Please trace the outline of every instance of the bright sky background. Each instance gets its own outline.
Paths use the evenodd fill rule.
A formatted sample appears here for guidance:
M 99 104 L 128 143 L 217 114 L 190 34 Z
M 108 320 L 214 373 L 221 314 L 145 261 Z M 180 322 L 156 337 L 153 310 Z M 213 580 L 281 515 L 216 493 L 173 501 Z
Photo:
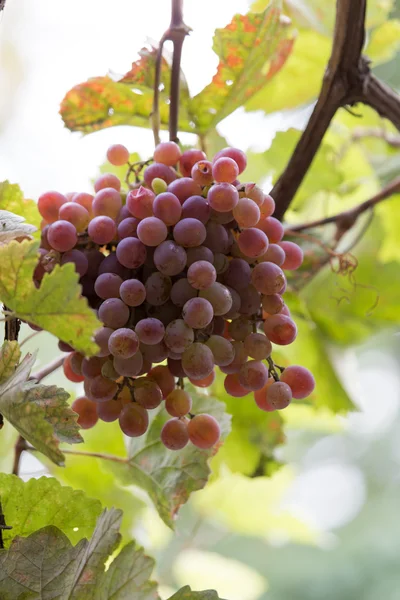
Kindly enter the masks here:
M 0 20 L 0 181 L 6 179 L 20 184 L 27 197 L 37 198 L 40 193 L 49 189 L 57 189 L 62 192 L 89 190 L 89 182 L 104 158 L 107 147 L 112 143 L 120 142 L 145 156 L 151 155 L 153 147 L 152 133 L 148 130 L 126 127 L 109 129 L 84 137 L 66 130 L 58 114 L 60 101 L 72 86 L 94 76 L 106 74 L 108 70 L 123 73 L 129 69 L 147 38 L 158 40 L 169 23 L 170 2 L 166 0 L 55 0 L 9 0 Z M 312 466 L 297 479 L 288 503 L 295 513 L 323 528 L 334 527 L 352 517 L 358 510 L 364 498 L 362 475 L 350 467 L 342 468 L 340 461 L 328 453 L 325 463 Z M 216 69 L 217 59 L 211 48 L 214 28 L 225 26 L 235 12 L 246 12 L 248 0 L 185 0 L 185 20 L 194 30 L 184 45 L 183 66 L 193 95 L 209 82 Z M 249 114 L 239 111 L 222 123 L 219 130 L 231 143 L 245 150 L 249 147 L 263 149 L 270 145 L 275 129 L 287 127 L 294 120 L 278 116 L 272 121 L 260 112 Z M 376 429 L 376 401 L 373 388 L 382 372 L 369 369 L 367 382 L 360 388 L 366 411 L 363 415 L 356 415 L 350 425 L 364 432 Z M 391 420 L 398 410 L 398 398 L 394 393 L 398 378 L 393 383 L 393 393 L 380 398 L 380 415 L 383 402 L 387 402 Z M 359 367 L 346 361 L 350 382 Z M 384 430 L 387 424 L 377 423 Z M 184 142 L 192 139 L 182 136 Z

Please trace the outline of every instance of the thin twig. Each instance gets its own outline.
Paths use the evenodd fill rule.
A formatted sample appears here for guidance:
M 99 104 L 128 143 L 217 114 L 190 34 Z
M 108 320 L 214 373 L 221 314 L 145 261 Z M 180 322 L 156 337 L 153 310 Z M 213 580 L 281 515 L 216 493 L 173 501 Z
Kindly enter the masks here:
M 53 361 L 48 364 L 36 373 L 31 375 L 30 379 L 39 382 L 50 374 L 52 373 L 63 365 L 66 356 L 59 356 Z
M 128 464 L 129 460 L 126 458 L 119 457 L 117 456 L 104 453 L 97 452 L 83 451 L 79 451 L 67 449 L 62 448 L 62 452 L 65 454 L 90 457 L 103 459 L 104 460 L 108 460 L 113 462 L 117 462 L 123 464 Z M 34 452 L 39 452 L 35 447 L 29 447 L 28 450 Z
M 171 21 L 169 29 L 166 33 L 166 39 L 173 41 L 173 54 L 171 75 L 170 94 L 169 131 L 169 137 L 170 141 L 178 142 L 179 103 L 180 93 L 180 80 L 181 60 L 183 43 L 185 38 L 189 33 L 191 29 L 183 22 L 183 0 L 171 0 Z
M 20 347 L 22 347 L 22 346 L 33 338 L 37 336 L 39 334 L 43 332 L 41 331 L 34 331 L 25 338 L 23 340 L 20 344 Z
M 338 229 L 342 232 L 348 231 L 353 226 L 360 215 L 364 212 L 371 209 L 379 203 L 389 198 L 394 194 L 400 191 L 400 177 L 397 177 L 374 196 L 353 208 L 328 217 L 319 219 L 302 224 L 289 226 L 290 232 L 299 232 L 316 227 L 332 223 L 336 223 Z

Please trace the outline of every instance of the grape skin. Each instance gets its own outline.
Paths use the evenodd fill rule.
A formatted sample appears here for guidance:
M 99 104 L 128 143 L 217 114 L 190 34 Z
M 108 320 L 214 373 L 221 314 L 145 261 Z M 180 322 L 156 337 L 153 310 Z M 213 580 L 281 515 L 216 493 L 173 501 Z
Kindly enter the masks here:
M 77 424 L 83 429 L 87 429 L 92 428 L 96 424 L 98 420 L 98 416 L 97 412 L 96 403 L 90 400 L 86 397 L 79 397 L 71 404 L 71 409 L 78 414 Z
M 149 420 L 147 410 L 135 402 L 124 406 L 119 417 L 119 424 L 121 429 L 124 434 L 130 437 L 138 437 L 144 434 L 148 430 Z
M 189 438 L 192 443 L 199 448 L 204 449 L 208 449 L 215 445 L 219 441 L 221 433 L 219 425 L 215 418 L 207 414 L 198 414 L 188 423 L 188 428 Z
M 286 383 L 290 388 L 292 392 L 293 398 L 299 399 L 303 399 L 309 396 L 315 390 L 315 380 L 311 372 L 304 367 L 296 365 L 292 365 L 285 368 L 280 378 L 282 382 Z
M 183 419 L 174 418 L 167 421 L 164 425 L 161 431 L 160 437 L 162 442 L 167 449 L 174 450 L 180 450 L 184 448 L 189 441 L 189 436 L 187 424 Z

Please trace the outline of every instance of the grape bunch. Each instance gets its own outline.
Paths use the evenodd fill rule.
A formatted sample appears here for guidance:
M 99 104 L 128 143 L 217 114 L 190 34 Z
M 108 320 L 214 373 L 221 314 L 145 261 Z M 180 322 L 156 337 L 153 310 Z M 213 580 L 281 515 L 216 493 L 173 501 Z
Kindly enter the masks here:
M 246 155 L 237 148 L 224 148 L 211 161 L 198 149 L 181 150 L 175 142 L 162 142 L 155 148 L 153 159 L 130 165 L 128 149 L 121 145 L 110 146 L 106 156 L 113 166 L 127 166 L 128 174 L 134 173 L 137 181 L 124 193 L 119 177 L 110 173 L 101 174 L 94 184 L 94 194 L 46 192 L 38 199 L 38 208 L 43 218 L 40 257 L 34 276 L 36 286 L 55 264 L 73 263 L 79 276 L 83 294 L 104 325 L 94 336 L 99 349 L 96 356 L 86 357 L 60 341 L 60 349 L 69 352 L 64 363 L 64 372 L 71 381 L 84 383 L 85 394 L 72 404 L 82 428 L 90 428 L 100 419 L 107 422 L 118 420 L 121 430 L 128 436 L 140 436 L 147 431 L 150 411 L 164 403 L 170 418 L 162 429 L 161 440 L 168 449 L 179 450 L 190 442 L 200 448 L 211 448 L 219 441 L 220 426 L 211 414 L 192 414 L 192 399 L 185 387 L 186 380 L 198 387 L 208 387 L 214 382 L 216 365 L 225 376 L 224 384 L 228 395 L 241 397 L 253 392 L 255 401 L 261 410 L 272 411 L 286 408 L 293 398 L 303 399 L 313 391 L 315 383 L 312 374 L 302 366 L 278 367 L 271 358 L 272 344 L 288 345 L 296 338 L 297 328 L 282 297 L 287 285 L 284 270 L 298 269 L 303 259 L 301 247 L 289 241 L 282 241 L 285 229 L 273 215 L 275 204 L 273 198 L 253 183 L 242 183 L 237 178 L 246 168 Z

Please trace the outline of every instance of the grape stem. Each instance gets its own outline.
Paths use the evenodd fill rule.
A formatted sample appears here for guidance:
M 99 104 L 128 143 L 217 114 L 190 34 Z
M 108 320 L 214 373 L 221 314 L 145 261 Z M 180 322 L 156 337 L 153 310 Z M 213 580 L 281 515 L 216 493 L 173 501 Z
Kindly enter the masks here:
M 66 356 L 60 356 L 37 372 L 30 376 L 30 380 L 34 380 L 38 383 L 47 376 L 52 373 L 63 365 Z
M 269 367 L 268 372 L 269 370 L 269 375 L 273 374 L 272 375 L 275 381 L 279 381 L 279 376 L 276 370 L 274 362 L 271 357 L 268 357 L 267 360 Z
M 388 118 L 400 131 L 400 97 L 389 87 L 374 76 L 371 72 L 368 58 L 362 55 L 365 38 L 365 26 L 366 0 L 336 0 L 336 21 L 331 55 L 324 76 L 320 93 L 310 118 L 285 169 L 273 187 L 271 194 L 276 203 L 275 217 L 282 220 L 309 169 L 327 130 L 338 109 L 342 107 L 346 108 L 360 102 L 370 106 L 382 117 Z
M 344 211 L 332 216 L 297 225 L 293 225 L 284 233 L 289 234 L 299 232 L 312 228 L 332 223 L 335 223 L 337 227 L 337 239 L 343 236 L 344 233 L 354 226 L 359 216 L 364 212 L 373 209 L 379 203 L 389 198 L 394 194 L 400 192 L 400 176 L 393 180 L 374 196 L 351 209 Z

